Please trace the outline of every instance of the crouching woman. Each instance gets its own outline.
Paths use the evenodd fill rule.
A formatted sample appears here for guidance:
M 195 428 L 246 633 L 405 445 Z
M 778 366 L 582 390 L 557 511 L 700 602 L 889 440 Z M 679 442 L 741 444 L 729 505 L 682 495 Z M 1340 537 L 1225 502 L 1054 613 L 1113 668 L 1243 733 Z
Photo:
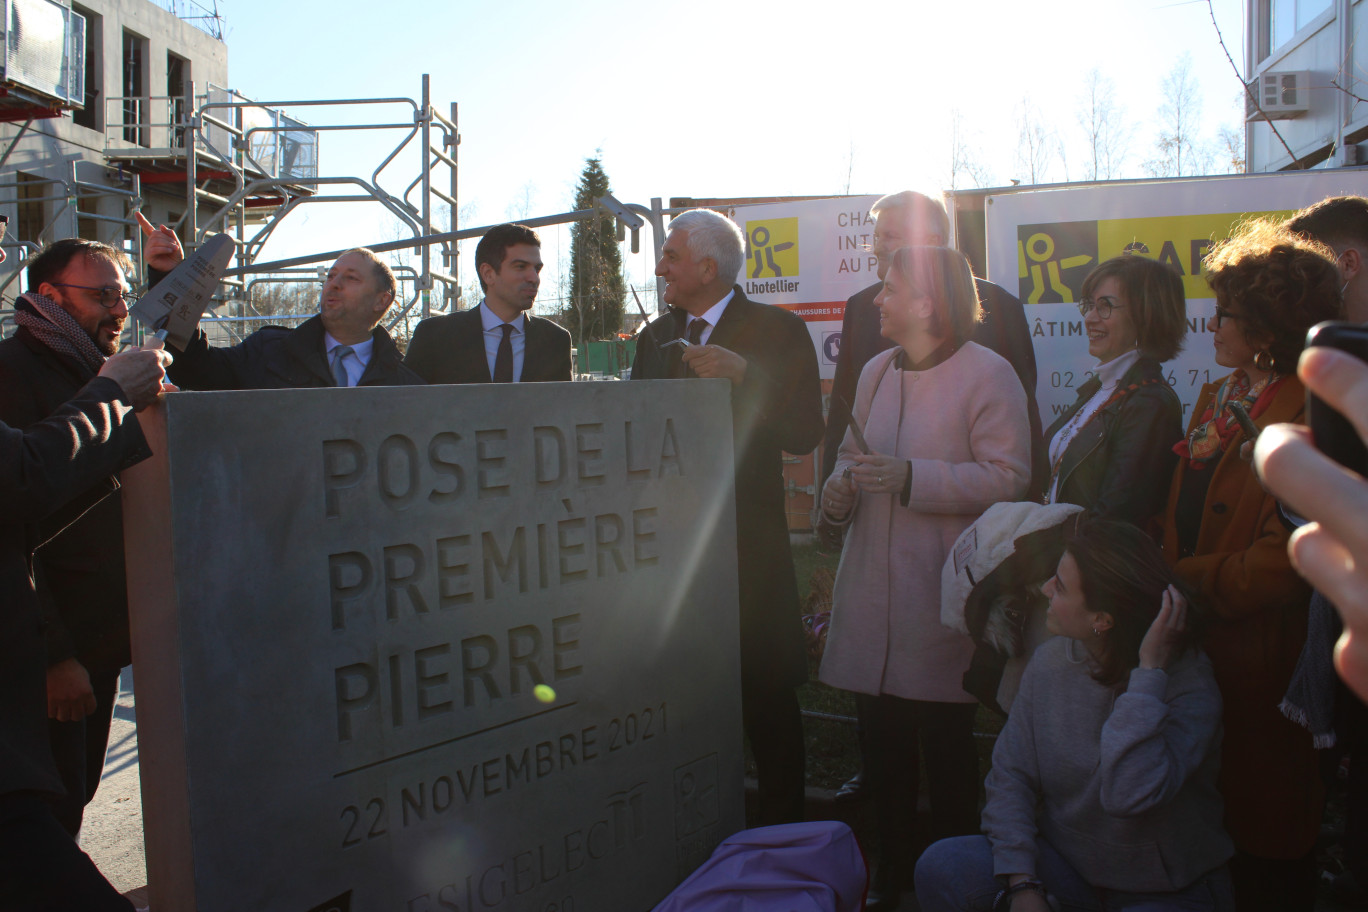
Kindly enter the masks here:
M 1208 659 L 1196 648 L 1186 592 L 1169 569 L 1158 547 L 1137 528 L 1117 521 L 1091 522 L 1068 546 L 1044 592 L 1049 599 L 1047 626 L 1056 635 L 1035 652 L 993 754 L 982 821 L 985 835 L 943 840 L 929 848 L 916 867 L 916 892 L 923 911 L 960 910 L 1043 912 L 1051 907 L 1082 910 L 1232 909 L 1227 862 L 1234 849 L 1222 826 L 1222 800 L 1217 786 L 1220 740 L 1221 700 Z

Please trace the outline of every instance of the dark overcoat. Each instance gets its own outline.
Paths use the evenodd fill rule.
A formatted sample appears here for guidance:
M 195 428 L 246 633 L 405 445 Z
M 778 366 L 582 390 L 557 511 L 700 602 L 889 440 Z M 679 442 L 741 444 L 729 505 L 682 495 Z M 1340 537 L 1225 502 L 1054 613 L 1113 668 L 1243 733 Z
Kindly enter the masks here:
M 48 665 L 74 657 L 91 672 L 115 672 L 131 662 L 129 636 L 121 500 L 117 493 L 102 500 L 45 545 L 34 558 L 34 567 L 46 622 L 45 635 Z M 26 428 L 54 413 L 96 375 L 90 367 L 43 344 L 22 326 L 13 336 L 0 343 L 0 420 L 14 428 Z
M 61 792 L 62 786 L 52 762 L 46 701 L 46 658 L 42 639 L 40 613 L 32 579 L 31 553 L 115 486 L 102 480 L 151 454 L 128 401 L 115 381 L 96 377 L 51 416 L 22 430 L 0 423 L 0 503 L 5 504 L 0 520 L 0 795 L 21 791 Z
M 741 355 L 748 362 L 743 382 L 732 387 L 732 406 L 740 617 L 743 679 L 793 686 L 806 680 L 806 661 L 795 574 L 788 534 L 782 454 L 810 454 L 822 436 L 821 394 L 816 355 L 804 321 L 781 308 L 752 302 L 737 285 L 732 297 L 708 342 Z M 662 350 L 661 345 L 681 335 L 681 310 L 653 320 L 638 338 L 632 379 L 666 379 L 676 376 L 680 358 L 678 345 Z
M 464 311 L 427 318 L 418 324 L 403 362 L 429 383 L 438 384 L 492 382 L 485 346 L 483 325 L 478 306 Z M 571 381 L 571 338 L 566 330 L 553 322 L 525 313 L 525 344 L 521 382 Z
M 167 372 L 172 382 L 186 390 L 235 390 L 333 387 L 335 383 L 326 357 L 324 331 L 321 317 L 315 316 L 293 329 L 279 326 L 267 326 L 253 333 L 238 345 L 220 348 L 209 346 L 203 330 L 199 331 L 184 352 L 173 352 L 175 359 Z M 370 360 L 357 385 L 364 386 L 420 385 L 425 381 L 404 365 L 398 348 L 384 328 L 377 326 L 372 333 L 374 343 Z

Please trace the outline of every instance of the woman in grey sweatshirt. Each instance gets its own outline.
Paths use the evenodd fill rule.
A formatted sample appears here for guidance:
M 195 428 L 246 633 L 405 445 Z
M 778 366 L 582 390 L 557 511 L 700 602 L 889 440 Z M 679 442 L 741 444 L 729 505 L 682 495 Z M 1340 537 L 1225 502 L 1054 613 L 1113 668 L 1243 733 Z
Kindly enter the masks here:
M 944 840 L 929 848 L 916 867 L 916 891 L 922 911 L 963 910 L 1042 912 L 1051 908 L 1134 912 L 1165 909 L 1226 910 L 1233 908 L 1225 863 L 1234 849 L 1222 826 L 1222 801 L 1216 785 L 1220 742 L 1221 699 L 1207 659 L 1194 645 L 1195 626 L 1184 595 L 1155 544 L 1132 525 L 1093 521 L 1067 547 L 1055 575 L 1043 589 L 1050 602 L 1046 624 L 1055 635 L 1035 652 L 993 754 L 982 821 L 985 836 Z

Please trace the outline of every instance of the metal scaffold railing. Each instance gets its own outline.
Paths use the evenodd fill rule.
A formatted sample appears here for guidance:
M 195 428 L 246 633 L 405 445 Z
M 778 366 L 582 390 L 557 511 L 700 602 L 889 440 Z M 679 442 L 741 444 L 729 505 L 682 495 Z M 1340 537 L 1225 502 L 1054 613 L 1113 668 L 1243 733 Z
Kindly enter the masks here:
M 226 232 L 235 237 L 239 274 L 258 274 L 268 270 L 255 265 L 265 245 L 288 216 L 305 205 L 346 202 L 370 202 L 382 206 L 400 226 L 400 231 L 414 239 L 433 235 L 436 228 L 453 229 L 458 205 L 457 107 L 453 102 L 446 117 L 431 104 L 430 78 L 423 75 L 421 98 L 308 99 L 262 102 L 212 94 L 200 100 L 188 125 L 200 154 L 187 156 L 185 236 L 197 247 L 210 232 Z M 399 139 L 368 177 L 319 175 L 317 167 L 317 144 L 322 133 L 354 131 L 401 134 Z M 430 244 L 417 245 L 418 263 L 398 311 L 401 317 L 420 304 L 424 314 L 431 312 L 431 292 L 439 282 L 447 292 L 442 301 L 454 300 L 458 286 L 454 243 L 439 244 L 437 263 Z M 297 110 L 365 108 L 367 112 L 397 109 L 403 113 L 387 119 L 309 125 L 283 114 L 286 107 Z M 416 144 L 419 164 L 416 175 L 399 189 L 395 181 L 395 162 Z M 217 194 L 201 186 L 200 173 L 210 173 L 231 185 Z M 243 284 L 230 278 L 226 289 L 229 297 L 242 296 Z M 446 225 L 434 224 L 444 203 Z M 352 187 L 356 192 L 319 192 Z
M 109 161 L 145 174 L 145 183 L 184 185 L 185 210 L 174 226 L 189 250 L 199 247 L 210 233 L 226 233 L 234 239 L 237 263 L 243 274 L 262 272 L 252 267 L 285 218 L 306 205 L 345 202 L 378 204 L 397 222 L 400 236 L 423 237 L 454 229 L 458 204 L 457 105 L 452 103 L 445 115 L 432 104 L 429 75 L 423 75 L 419 99 L 403 97 L 258 101 L 214 85 L 186 84 L 182 95 L 105 98 L 105 154 Z M 420 304 L 423 314 L 431 311 L 433 288 L 444 290 L 437 305 L 443 309 L 458 296 L 456 253 L 453 244 L 414 244 L 419 265 L 408 270 L 398 313 L 405 316 Z M 369 176 L 320 174 L 318 150 L 323 134 L 359 132 L 400 135 Z M 249 304 L 242 280 L 228 278 L 218 297 L 242 310 Z M 310 123 L 287 114 L 286 110 L 339 115 L 326 123 Z M 416 173 L 396 173 L 416 161 Z
M 29 176 L 24 182 L 13 178 L 13 171 L 0 182 L 0 201 L 18 200 L 27 205 L 40 208 L 46 215 L 36 233 L 38 241 L 23 240 L 8 234 L 0 245 L 7 255 L 0 269 L 0 338 L 12 331 L 13 303 L 19 293 L 19 280 L 29 260 L 45 244 L 57 239 L 56 227 L 75 209 L 80 220 L 124 226 L 134 238 L 132 255 L 141 262 L 142 237 L 133 214 L 141 208 L 141 186 L 138 175 L 132 175 L 116 186 L 79 179 L 77 161 L 66 161 L 60 171 L 60 176 Z M 114 199 L 117 215 L 101 210 L 96 204 L 81 208 L 82 203 L 93 204 L 102 199 Z
M 141 263 L 141 234 L 132 218 L 151 190 L 183 196 L 184 213 L 171 208 L 173 227 L 191 252 L 212 234 L 225 233 L 235 241 L 235 263 L 225 276 L 206 324 L 219 324 L 218 340 L 230 343 L 268 321 L 290 322 L 315 312 L 321 270 L 343 251 L 332 250 L 268 261 L 262 253 L 288 218 L 305 207 L 328 203 L 368 203 L 380 206 L 398 228 L 389 239 L 355 238 L 378 253 L 412 250 L 409 264 L 394 263 L 401 294 L 387 321 L 388 327 L 459 307 L 461 288 L 457 243 L 482 236 L 493 226 L 459 227 L 458 104 L 451 103 L 444 114 L 433 105 L 429 75 L 423 75 L 418 99 L 403 97 L 258 101 L 220 87 L 186 82 L 182 95 L 104 98 L 105 163 L 110 186 L 77 181 L 74 164 L 69 176 L 50 180 L 51 190 L 37 197 L 32 186 L 25 187 L 26 201 L 52 203 L 47 230 L 75 206 L 81 218 L 121 222 L 130 252 Z M 632 251 L 639 252 L 639 229 L 649 222 L 658 256 L 666 211 L 657 198 L 650 207 L 624 204 L 606 195 L 589 208 L 521 220 L 532 227 L 562 225 L 593 218 L 615 218 L 619 241 L 631 233 Z M 351 135 L 396 136 L 394 143 L 381 142 L 370 175 L 320 173 L 319 145 L 325 134 Z M 0 296 L 11 301 L 27 250 L 8 244 L 17 257 L 0 270 Z M 86 197 L 113 194 L 125 199 L 120 207 L 80 205 Z M 293 285 L 284 309 L 268 289 Z M 312 116 L 335 115 L 325 123 L 306 122 L 285 110 Z M 0 199 L 20 192 L 0 184 Z

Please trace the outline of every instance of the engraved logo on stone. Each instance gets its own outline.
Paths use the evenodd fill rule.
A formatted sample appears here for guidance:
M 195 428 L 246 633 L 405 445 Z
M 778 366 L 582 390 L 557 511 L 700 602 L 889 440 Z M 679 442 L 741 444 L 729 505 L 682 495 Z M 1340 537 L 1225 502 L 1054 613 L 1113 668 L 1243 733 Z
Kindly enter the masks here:
M 674 777 L 674 803 L 677 868 L 682 878 L 706 860 L 718 842 L 715 830 L 719 817 L 717 755 L 713 753 L 677 768 Z

